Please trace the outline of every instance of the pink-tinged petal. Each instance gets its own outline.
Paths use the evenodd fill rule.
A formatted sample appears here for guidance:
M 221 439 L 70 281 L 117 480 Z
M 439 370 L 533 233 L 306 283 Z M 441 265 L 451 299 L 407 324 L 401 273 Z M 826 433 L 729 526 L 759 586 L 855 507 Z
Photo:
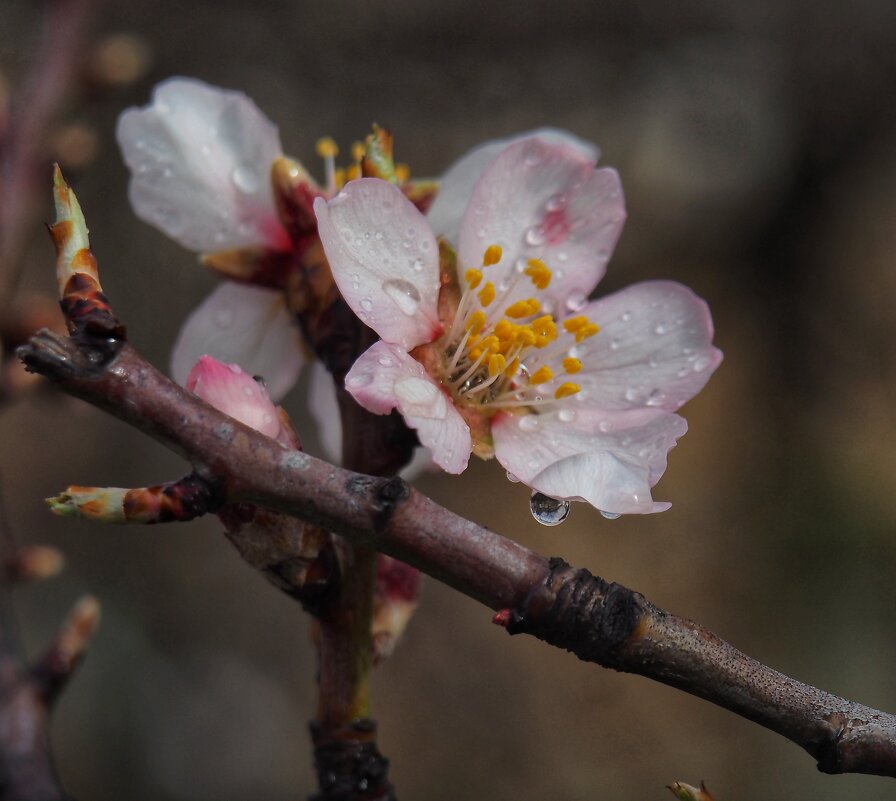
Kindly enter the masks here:
M 116 134 L 125 161 L 131 171 L 129 194 L 135 213 L 189 249 L 203 253 L 249 246 L 264 246 L 279 250 L 288 249 L 290 241 L 279 223 L 269 180 L 270 165 L 282 152 L 277 129 L 244 93 L 220 89 L 191 78 L 173 78 L 156 86 L 149 106 L 128 109 L 119 117 Z
M 473 148 L 452 165 L 439 180 L 439 190 L 427 215 L 434 232 L 456 247 L 463 215 L 477 182 L 485 170 L 505 147 L 521 140 L 535 137 L 553 144 L 563 144 L 577 151 L 591 163 L 596 163 L 600 152 L 595 145 L 560 129 L 541 128 L 509 137 L 490 141 Z
M 713 325 L 707 304 L 686 287 L 674 282 L 656 281 L 637 284 L 588 304 L 580 311 L 601 327 L 601 332 L 579 345 L 584 369 L 574 377 L 583 390 L 583 402 L 604 409 L 622 409 L 642 406 L 655 407 L 675 411 L 702 389 L 722 359 L 722 353 L 712 345 Z
M 395 185 L 373 178 L 362 178 L 348 183 L 332 200 L 317 199 L 314 204 L 320 237 L 335 280 L 343 296 L 356 315 L 385 341 L 401 345 L 407 350 L 435 339 L 441 331 L 437 310 L 439 286 L 438 247 L 426 219 Z
M 539 139 L 527 139 L 505 148 L 484 173 L 475 188 L 461 225 L 458 254 L 460 269 L 479 266 L 485 248 L 493 244 L 501 245 L 503 259 L 486 274 L 498 287 L 534 258 L 542 260 L 553 272 L 549 286 L 538 293 L 546 311 L 557 314 L 580 307 L 603 275 L 625 220 L 624 199 L 618 175 L 613 169 L 594 170 L 593 162 L 568 145 L 547 143 Z M 533 295 L 533 286 L 527 278 L 522 278 L 501 305 Z
M 430 450 L 434 462 L 446 472 L 458 474 L 466 468 L 472 448 L 472 443 L 469 428 L 442 388 L 425 370 L 423 366 L 401 348 L 381 341 L 362 354 L 346 376 L 346 388 L 360 405 L 376 414 L 387 414 L 396 408 L 409 426 L 415 429 L 422 445 Z
M 665 471 L 668 451 L 687 430 L 686 421 L 678 416 L 658 409 L 641 409 L 618 412 L 600 412 L 576 407 L 574 402 L 559 410 L 540 415 L 519 416 L 503 414 L 496 417 L 492 427 L 496 457 L 507 470 L 530 487 L 555 498 L 584 501 L 603 511 L 616 514 L 661 512 L 671 504 L 653 501 L 650 491 Z
M 296 329 L 286 308 L 282 293 L 225 281 L 216 288 L 188 318 L 180 331 L 171 355 L 171 373 L 174 380 L 183 385 L 193 364 L 203 355 L 208 354 L 224 362 L 241 364 L 249 373 L 263 377 L 272 398 L 278 402 L 294 385 L 304 362 Z
M 342 428 L 339 413 L 335 386 L 332 376 L 320 361 L 313 361 L 309 367 L 308 410 L 315 423 L 318 442 L 325 458 L 335 464 L 340 464 L 342 456 Z M 433 462 L 432 455 L 427 448 L 421 446 L 416 449 L 411 461 L 398 473 L 401 477 L 409 481 L 426 471 L 439 469 Z
M 217 409 L 271 438 L 277 438 L 281 427 L 277 411 L 264 387 L 236 364 L 225 364 L 205 354 L 196 363 L 187 377 L 186 388 Z

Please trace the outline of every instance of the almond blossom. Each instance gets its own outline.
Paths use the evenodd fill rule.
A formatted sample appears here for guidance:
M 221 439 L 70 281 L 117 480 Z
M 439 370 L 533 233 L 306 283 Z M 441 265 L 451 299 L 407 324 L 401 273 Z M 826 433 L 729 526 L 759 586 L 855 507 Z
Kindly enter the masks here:
M 669 281 L 644 282 L 590 303 L 587 298 L 604 273 L 625 219 L 623 194 L 616 171 L 597 168 L 586 149 L 559 138 L 532 136 L 504 147 L 481 174 L 460 218 L 456 249 L 440 246 L 426 218 L 391 184 L 371 177 L 349 182 L 335 198 L 315 200 L 319 233 L 337 285 L 353 311 L 382 338 L 359 358 L 346 378 L 346 388 L 363 407 L 383 415 L 397 408 L 444 471 L 462 473 L 472 452 L 484 458 L 495 456 L 511 475 L 552 498 L 584 501 L 609 514 L 659 512 L 671 504 L 653 501 L 650 492 L 665 470 L 668 451 L 687 428 L 675 411 L 702 388 L 722 358 L 712 344 L 713 327 L 707 305 L 687 288 Z M 439 191 L 458 198 L 447 179 Z
M 119 117 L 116 135 L 131 174 L 129 197 L 136 214 L 188 249 L 203 254 L 249 248 L 277 252 L 288 252 L 293 244 L 279 217 L 270 179 L 271 165 L 283 154 L 277 128 L 244 93 L 216 88 L 194 79 L 173 78 L 156 86 L 149 106 L 129 109 Z M 194 311 L 182 329 L 172 354 L 172 376 L 183 385 L 192 366 L 206 352 L 226 361 L 240 363 L 252 373 L 264 375 L 273 398 L 282 398 L 295 382 L 304 361 L 282 292 L 225 281 Z

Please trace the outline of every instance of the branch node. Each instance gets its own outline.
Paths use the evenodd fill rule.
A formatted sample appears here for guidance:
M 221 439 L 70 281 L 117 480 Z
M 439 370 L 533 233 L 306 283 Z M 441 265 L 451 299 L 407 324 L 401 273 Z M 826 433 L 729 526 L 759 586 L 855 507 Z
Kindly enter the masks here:
M 310 727 L 314 748 L 315 767 L 321 792 L 312 797 L 312 801 L 395 801 L 394 789 L 388 779 L 388 759 L 380 753 L 376 743 L 376 723 L 368 718 L 359 718 L 340 728 L 326 728 L 315 722 L 310 723 Z

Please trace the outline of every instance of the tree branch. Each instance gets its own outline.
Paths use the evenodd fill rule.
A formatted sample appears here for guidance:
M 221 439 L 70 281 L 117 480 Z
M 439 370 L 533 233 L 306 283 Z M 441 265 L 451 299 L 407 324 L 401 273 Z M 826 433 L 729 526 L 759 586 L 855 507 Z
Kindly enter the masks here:
M 229 502 L 248 502 L 288 513 L 408 563 L 495 610 L 496 620 L 512 633 L 525 632 L 603 666 L 648 677 L 715 703 L 777 732 L 807 750 L 827 773 L 859 772 L 896 777 L 896 717 L 802 684 L 748 657 L 701 626 L 657 608 L 638 593 L 539 554 L 447 510 L 396 479 L 377 478 L 340 469 L 303 453 L 290 450 L 220 413 L 164 377 L 127 344 L 111 341 L 105 352 L 95 339 L 67 339 L 43 330 L 18 352 L 30 370 L 46 375 L 64 391 L 92 403 L 143 431 L 190 461 L 198 475 L 219 481 Z

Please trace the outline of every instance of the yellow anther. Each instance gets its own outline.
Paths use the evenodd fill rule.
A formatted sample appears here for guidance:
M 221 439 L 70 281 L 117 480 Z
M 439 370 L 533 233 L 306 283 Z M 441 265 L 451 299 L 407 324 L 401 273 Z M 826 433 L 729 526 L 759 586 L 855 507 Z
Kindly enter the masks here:
M 567 357 L 563 359 L 563 366 L 565 371 L 569 374 L 574 374 L 579 372 L 582 368 L 582 364 L 579 359 L 572 357 Z
M 483 307 L 487 307 L 495 298 L 496 292 L 492 282 L 487 282 L 479 292 L 478 297 L 480 302 Z
M 494 335 L 503 341 L 510 340 L 514 337 L 516 325 L 507 320 L 501 319 L 494 327 Z
M 580 391 L 580 387 L 576 384 L 571 382 L 567 382 L 560 385 L 553 396 L 558 400 L 576 394 Z
M 481 310 L 477 310 L 470 315 L 465 325 L 466 330 L 474 335 L 478 335 L 484 328 L 486 321 L 486 316 Z
M 406 183 L 410 178 L 410 169 L 408 165 L 404 163 L 395 164 L 394 170 L 395 178 L 398 183 Z
M 363 143 L 357 141 L 352 144 L 351 149 L 351 154 L 354 161 L 359 162 L 362 160 L 365 154 L 365 147 Z
M 335 141 L 330 137 L 321 137 L 316 144 L 316 152 L 319 157 L 324 158 L 334 158 L 339 154 L 339 149 Z
M 509 377 L 515 375 L 519 368 L 520 363 L 519 358 L 514 358 L 509 364 L 504 371 L 504 374 Z
M 481 270 L 475 269 L 468 269 L 465 274 L 465 279 L 468 285 L 472 290 L 479 286 L 483 276 Z
M 530 324 L 532 329 L 536 336 L 549 338 L 552 342 L 557 336 L 557 327 L 551 315 L 544 315 L 541 317 L 537 318 Z
M 539 289 L 543 290 L 549 285 L 552 275 L 550 270 L 541 259 L 530 259 L 524 273 L 529 276 L 534 286 Z
M 590 323 L 587 317 L 583 315 L 577 315 L 579 316 L 570 317 L 563 321 L 563 327 L 567 332 L 574 333 Z
M 547 365 L 544 365 L 537 370 L 530 376 L 529 383 L 535 385 L 547 382 L 553 378 L 553 373 Z
M 600 331 L 600 327 L 596 324 L 590 323 L 577 330 L 575 334 L 576 342 L 580 342 L 596 334 Z
M 490 376 L 495 376 L 503 372 L 506 367 L 506 360 L 504 356 L 500 354 L 494 354 L 488 358 L 488 371 Z
M 540 302 L 533 298 L 529 298 L 515 302 L 505 310 L 505 314 L 509 317 L 517 319 L 533 315 L 539 311 L 541 307 Z
M 498 352 L 500 348 L 500 343 L 497 337 L 493 335 L 486 336 L 478 344 L 482 351 L 492 353 Z
M 345 170 L 342 168 L 337 168 L 334 172 L 334 181 L 337 189 L 343 187 L 346 181 Z
M 478 347 L 474 347 L 469 350 L 469 356 L 472 361 L 478 360 L 482 354 L 482 350 Z
M 356 164 L 352 164 L 345 168 L 346 181 L 354 180 L 361 177 L 361 172 L 360 167 Z
M 524 347 L 533 346 L 536 342 L 536 337 L 535 333 L 530 326 L 519 326 L 515 333 L 515 337 L 518 343 Z
M 502 256 L 503 251 L 499 245 L 493 244 L 487 248 L 483 256 L 483 266 L 489 266 L 498 263 Z

